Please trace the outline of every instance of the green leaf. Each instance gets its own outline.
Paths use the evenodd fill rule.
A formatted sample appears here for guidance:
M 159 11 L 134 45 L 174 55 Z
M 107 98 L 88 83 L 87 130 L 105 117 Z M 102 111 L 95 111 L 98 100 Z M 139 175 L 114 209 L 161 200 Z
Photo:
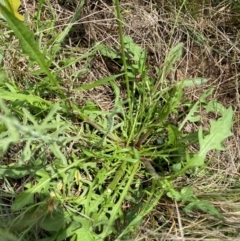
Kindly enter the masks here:
M 172 125 L 168 125 L 167 127 L 168 135 L 168 140 L 167 144 L 175 144 L 177 140 L 178 137 L 181 136 L 182 133 L 179 131 L 177 127 Z
M 180 100 L 182 96 L 182 89 L 180 85 L 178 88 L 172 88 L 170 92 L 167 95 L 167 99 L 166 103 L 160 112 L 160 118 L 163 120 L 167 119 L 168 116 L 172 113 L 176 112 L 176 109 L 180 103 Z
M 212 112 L 221 114 L 222 115 L 226 109 L 223 105 L 219 103 L 215 100 L 211 100 L 213 101 L 208 102 L 207 106 L 205 107 L 208 112 Z
M 13 223 L 11 226 L 11 230 L 15 231 L 16 230 L 22 230 L 26 229 L 31 228 L 38 223 L 41 219 L 46 213 L 42 210 L 40 211 L 37 206 L 33 207 L 33 206 L 26 211 L 28 212 L 23 212 Z
M 154 180 L 154 178 L 152 181 L 151 190 L 147 199 L 143 202 L 142 200 L 138 200 L 141 202 L 139 204 L 135 206 L 133 211 L 129 216 L 128 221 L 129 221 L 124 228 L 124 229 L 119 235 L 116 240 L 118 241 L 123 240 L 122 237 L 134 229 L 134 227 L 139 226 L 143 218 L 152 211 L 162 197 L 165 192 L 165 190 L 161 189 L 159 189 L 159 184 L 158 180 Z
M 77 229 L 81 227 L 81 222 L 71 221 L 70 225 L 67 226 L 69 227 L 65 227 L 67 228 L 62 231 L 64 232 L 62 232 L 58 235 L 57 240 L 58 241 L 66 240 L 67 238 L 72 236 L 75 232 Z M 75 218 L 74 215 L 73 218 Z
M 39 166 L 30 166 L 16 165 L 17 164 L 10 166 L 1 166 L 0 169 L 0 180 L 2 176 L 3 177 L 10 177 L 16 179 L 23 177 L 27 175 L 30 175 L 34 173 L 41 168 L 43 167 Z
M 104 78 L 94 82 L 95 83 L 87 84 L 83 85 L 73 90 L 87 90 L 98 87 L 99 86 L 100 86 L 109 82 L 116 79 L 117 78 L 123 75 L 124 74 L 117 74 L 119 75 L 114 75 L 107 77 Z
M 29 94 L 27 95 L 28 94 L 17 93 L 6 91 L 2 89 L 0 89 L 0 97 L 1 99 L 13 101 L 18 100 L 25 101 L 31 104 L 32 105 L 36 105 L 37 102 L 38 106 L 41 104 L 48 105 L 46 106 L 51 106 L 52 104 L 52 102 L 42 99 L 41 97 Z
M 181 200 L 181 196 L 179 192 L 177 190 L 173 189 L 170 190 L 170 191 L 166 193 L 168 197 L 174 199 L 172 200 L 180 201 Z
M 184 187 L 181 191 L 181 199 L 182 203 L 188 202 L 192 202 L 197 200 L 197 199 L 193 192 L 193 188 L 191 187 Z
M 6 230 L 0 229 L 0 240 L 3 241 L 17 241 L 18 239 L 12 234 L 8 231 Z
M 124 185 L 122 192 L 121 190 L 121 195 L 119 195 L 119 198 L 116 203 L 112 205 L 112 209 L 113 210 L 109 211 L 110 216 L 108 221 L 106 221 L 107 223 L 108 224 L 104 226 L 103 232 L 99 235 L 99 240 L 104 240 L 108 235 L 112 233 L 114 229 L 114 223 L 119 216 L 119 213 L 121 209 L 121 206 L 123 202 L 125 197 L 126 197 L 129 190 L 130 186 L 137 171 L 139 166 L 139 162 L 133 164 L 129 170 L 130 175 L 129 176 L 125 183 L 125 176 L 126 164 L 123 162 L 121 166 L 117 172 L 113 181 L 111 182 L 106 191 L 106 196 L 109 196 L 111 192 L 108 191 L 110 190 L 114 192 L 118 189 L 118 186 Z
M 66 26 L 66 28 L 62 31 L 61 32 L 55 40 L 53 46 L 52 45 L 51 55 L 55 56 L 60 49 L 61 45 L 61 44 L 64 40 L 66 36 L 67 36 L 71 29 L 78 20 L 84 5 L 85 1 L 80 1 L 79 5 L 78 6 L 76 10 L 75 8 L 74 14 L 71 20 Z
M 193 168 L 200 167 L 204 165 L 205 157 L 206 156 L 201 156 L 198 154 L 194 154 L 193 157 L 190 157 L 188 153 L 186 155 L 187 163 L 181 171 L 182 173 L 184 169 L 184 171 L 185 171 L 190 168 Z
M 25 54 L 28 55 L 31 60 L 35 60 L 39 65 L 44 72 L 49 78 L 49 79 L 53 85 L 53 86 L 57 86 L 60 89 L 56 80 L 52 75 L 49 70 L 49 65 L 42 52 L 39 50 L 38 45 L 34 39 L 34 34 L 19 20 L 13 15 L 9 12 L 7 8 L 3 6 L 1 6 L 1 10 L 2 14 L 13 31 L 16 36 L 19 40 L 22 49 Z
M 120 57 L 119 53 L 118 53 L 113 49 L 108 46 L 107 46 L 103 44 L 99 44 L 98 47 L 100 52 L 103 56 L 113 59 L 121 58 Z
M 185 87 L 189 87 L 193 86 L 200 85 L 207 83 L 208 80 L 204 78 L 196 78 L 192 79 L 186 79 L 182 81 L 183 83 L 182 87 L 183 85 L 184 89 Z M 181 84 L 181 80 L 180 82 L 177 82 L 177 85 L 180 85 Z
M 133 41 L 133 39 L 129 36 L 123 36 L 125 45 L 125 48 L 130 52 L 128 53 L 132 55 L 129 55 L 128 58 L 130 60 L 134 60 L 137 64 L 139 61 L 143 63 L 144 62 L 145 62 L 142 58 L 146 55 L 144 54 L 146 51 Z
M 187 160 L 187 162 L 183 169 L 179 171 L 177 175 L 180 175 L 184 173 L 187 169 L 197 167 L 203 166 L 206 158 L 207 153 L 211 150 L 224 150 L 226 149 L 222 146 L 222 142 L 227 138 L 232 135 L 231 128 L 232 128 L 233 118 L 233 111 L 231 107 L 228 108 L 228 109 L 223 112 L 223 116 L 217 120 L 215 121 L 211 120 L 210 122 L 211 126 L 209 135 L 203 136 L 203 134 L 202 127 L 200 127 L 198 135 L 199 137 L 200 148 L 199 152 L 191 157 L 187 154 L 186 156 Z
M 179 126 L 179 130 L 181 130 L 186 123 L 187 121 L 194 122 L 199 121 L 201 117 L 198 112 L 199 106 L 201 103 L 205 103 L 206 102 L 206 98 L 210 95 L 212 94 L 213 90 L 213 88 L 210 89 L 204 93 L 196 103 L 192 105 L 189 112 L 186 117 L 185 117 L 183 121 Z
M 93 241 L 95 240 L 92 234 L 92 232 L 84 228 L 80 228 L 76 230 L 75 233 L 77 236 L 77 240 L 75 241 Z
M 22 192 L 17 196 L 12 205 L 11 208 L 13 211 L 17 211 L 21 209 L 28 204 L 30 204 L 34 203 L 34 193 L 31 193 L 27 191 L 24 191 Z
M 209 151 L 214 149 L 219 150 L 224 150 L 226 149 L 222 146 L 222 142 L 227 138 L 232 135 L 231 128 L 232 128 L 233 118 L 233 112 L 232 107 L 229 107 L 228 109 L 223 112 L 223 116 L 216 121 L 212 120 L 210 120 L 210 126 L 211 124 L 210 132 L 207 136 L 203 137 L 202 127 L 199 131 L 199 136 L 200 150 L 199 155 L 205 157 L 208 152 Z
M 173 172 L 177 172 L 181 170 L 182 166 L 182 164 L 180 163 L 175 163 L 177 164 L 173 164 L 171 167 L 171 169 Z
M 38 180 L 38 184 L 35 185 L 27 190 L 20 193 L 16 198 L 13 203 L 11 208 L 12 208 L 13 211 L 17 211 L 21 209 L 26 205 L 34 203 L 34 196 L 36 193 L 40 193 L 43 192 L 48 193 L 49 184 L 51 179 L 51 178 L 47 172 L 43 171 L 37 171 L 36 174 L 42 177 Z
M 182 55 L 183 43 L 178 43 L 177 45 L 172 48 L 171 49 L 168 54 L 166 60 L 164 64 L 164 77 L 167 72 L 168 74 L 168 71 L 172 70 L 173 66 L 176 62 L 177 61 L 180 59 L 181 55 Z
M 224 218 L 219 212 L 210 202 L 206 201 L 197 200 L 197 201 L 192 202 L 186 206 L 183 210 L 186 212 L 194 211 L 195 210 L 199 210 L 209 214 L 215 217 L 221 219 L 219 220 L 224 220 Z
M 66 222 L 66 217 L 65 217 L 63 212 L 57 211 L 59 212 L 53 212 L 50 216 L 43 219 L 40 224 L 41 228 L 42 228 L 47 231 L 53 232 L 57 232 L 58 231 L 62 228 L 63 228 Z M 69 214 L 65 214 L 68 216 L 69 216 Z

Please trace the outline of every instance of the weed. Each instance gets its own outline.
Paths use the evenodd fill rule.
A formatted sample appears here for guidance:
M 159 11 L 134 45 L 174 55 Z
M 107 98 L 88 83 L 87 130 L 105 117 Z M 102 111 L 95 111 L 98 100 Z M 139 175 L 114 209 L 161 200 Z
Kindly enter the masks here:
M 100 110 L 97 105 L 89 101 L 83 107 L 71 99 L 61 78 L 61 71 L 76 60 L 61 59 L 62 70 L 57 61 L 57 54 L 63 49 L 61 45 L 81 11 L 84 1 L 79 6 L 71 22 L 57 38 L 51 49 L 43 54 L 32 32 L 2 5 L 1 11 L 13 35 L 18 38 L 23 54 L 29 57 L 29 68 L 34 67 L 34 71 L 28 72 L 32 79 L 40 81 L 35 89 L 21 90 L 17 81 L 8 79 L 6 83 L 1 83 L 0 121 L 1 125 L 0 149 L 3 162 L 0 168 L 1 177 L 9 185 L 4 191 L 5 195 L 13 188 L 11 180 L 20 180 L 22 184 L 18 191 L 12 193 L 11 209 L 15 218 L 6 228 L 24 241 L 31 232 L 35 239 L 44 241 L 57 240 L 99 240 L 111 239 L 120 240 L 129 236 L 164 195 L 186 204 L 186 211 L 198 209 L 223 220 L 221 214 L 208 202 L 202 201 L 195 196 L 191 187 L 178 190 L 174 187 L 173 181 L 194 169 L 204 167 L 207 154 L 212 150 L 224 150 L 222 142 L 231 135 L 232 115 L 232 107 L 226 108 L 214 101 L 209 102 L 208 97 L 212 94 L 212 89 L 203 94 L 196 103 L 182 102 L 183 88 L 207 81 L 202 78 L 170 82 L 167 77 L 182 56 L 183 43 L 179 43 L 170 50 L 161 68 L 156 68 L 157 78 L 152 78 L 148 73 L 147 52 L 133 41 L 130 36 L 124 36 L 122 32 L 122 22 L 118 1 L 115 2 L 120 38 L 120 50 L 111 48 L 103 44 L 96 44 L 91 53 L 81 56 L 81 60 L 90 58 L 98 52 L 103 56 L 116 59 L 122 67 L 121 73 L 100 79 L 92 83 L 86 83 L 72 89 L 71 94 L 92 89 L 104 85 L 110 86 L 114 95 L 114 104 L 111 111 Z M 216 112 L 220 117 L 216 120 L 211 120 L 209 131 L 203 131 L 202 127 L 195 133 L 184 133 L 184 126 L 200 121 L 202 112 Z M 17 151 L 7 163 L 6 155 L 14 145 Z M 190 146 L 198 144 L 198 152 L 190 153 Z M 180 114 L 181 106 L 187 110 Z M 78 78 L 74 74 L 73 81 Z

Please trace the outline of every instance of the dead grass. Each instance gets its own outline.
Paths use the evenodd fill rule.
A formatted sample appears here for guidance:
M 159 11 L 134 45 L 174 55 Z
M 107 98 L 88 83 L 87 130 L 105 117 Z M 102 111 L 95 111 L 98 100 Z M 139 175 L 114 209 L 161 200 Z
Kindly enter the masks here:
M 125 20 L 124 33 L 132 36 L 135 42 L 146 48 L 149 54 L 150 71 L 154 77 L 154 66 L 160 67 L 164 60 L 166 52 L 178 42 L 184 42 L 185 50 L 181 61 L 174 72 L 168 77 L 171 81 L 189 78 L 203 77 L 209 80 L 205 86 L 191 88 L 184 94 L 191 99 L 197 99 L 201 93 L 210 87 L 215 89 L 212 98 L 217 99 L 226 106 L 232 105 L 235 110 L 235 123 L 233 127 L 234 136 L 225 143 L 228 151 L 219 153 L 212 153 L 209 157 L 209 166 L 204 172 L 189 178 L 177 180 L 176 186 L 189 185 L 193 186 L 198 196 L 210 201 L 221 210 L 226 219 L 225 224 L 203 213 L 183 213 L 183 205 L 175 203 L 168 199 L 162 200 L 151 214 L 145 220 L 133 240 L 190 240 L 194 241 L 201 240 L 240 240 L 240 206 L 239 181 L 240 153 L 239 143 L 240 125 L 240 98 L 239 92 L 240 60 L 239 25 L 233 23 L 240 12 L 231 13 L 228 4 L 220 4 L 214 7 L 209 5 L 198 10 L 194 16 L 183 12 L 176 21 L 177 9 L 162 1 L 140 1 L 126 0 L 121 2 L 123 16 Z M 117 49 L 119 48 L 118 31 L 111 1 L 88 1 L 84 8 L 83 14 L 72 30 L 65 42 L 64 51 L 59 55 L 66 55 L 69 49 L 69 53 L 78 55 L 87 52 L 96 42 L 102 42 Z M 75 83 L 69 82 L 69 76 L 75 70 L 84 65 L 81 61 L 64 70 L 62 77 L 70 85 L 76 85 L 97 80 L 115 73 L 120 67 L 110 60 L 97 55 L 90 67 L 92 74 L 77 79 Z M 112 96 L 111 89 L 105 86 L 83 93 L 79 96 L 70 92 L 69 95 L 82 105 L 85 100 L 92 100 L 102 109 L 107 110 L 112 108 Z M 74 12 L 75 7 L 78 1 L 53 1 L 52 7 L 55 11 L 57 22 L 56 30 L 60 32 L 69 21 Z M 30 15 L 36 11 L 32 1 L 24 1 L 26 10 Z M 72 51 L 75 47 L 76 51 Z

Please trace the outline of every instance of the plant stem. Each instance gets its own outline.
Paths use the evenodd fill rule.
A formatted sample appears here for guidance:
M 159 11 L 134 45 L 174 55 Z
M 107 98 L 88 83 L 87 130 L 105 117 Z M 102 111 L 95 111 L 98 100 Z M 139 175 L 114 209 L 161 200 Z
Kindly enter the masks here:
M 116 11 L 117 15 L 118 31 L 119 31 L 120 43 L 122 59 L 124 69 L 125 79 L 126 86 L 127 90 L 127 95 L 129 110 L 130 118 L 129 118 L 131 123 L 130 125 L 130 129 L 132 125 L 132 109 L 131 98 L 131 94 L 129 82 L 127 67 L 127 65 L 125 53 L 125 46 L 123 33 L 122 26 L 122 19 L 120 11 L 120 7 L 119 0 L 115 0 Z

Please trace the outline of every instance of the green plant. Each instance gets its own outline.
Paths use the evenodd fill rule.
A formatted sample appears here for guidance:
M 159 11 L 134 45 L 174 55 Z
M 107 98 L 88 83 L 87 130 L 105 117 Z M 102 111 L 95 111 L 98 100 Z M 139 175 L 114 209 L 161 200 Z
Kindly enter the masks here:
M 93 103 L 89 101 L 84 106 L 80 107 L 68 97 L 61 79 L 58 75 L 60 71 L 51 71 L 49 67 L 59 69 L 53 60 L 61 49 L 60 44 L 70 30 L 69 25 L 45 58 L 27 27 L 8 12 L 6 8 L 2 7 L 2 13 L 19 42 L 23 51 L 30 59 L 31 65 L 38 65 L 40 69 L 31 74 L 36 78 L 42 78 L 39 88 L 51 97 L 53 93 L 55 98 L 46 100 L 38 94 L 39 90 L 30 90 L 26 93 L 17 87 L 17 82 L 1 83 L 1 100 L 0 105 L 1 137 L 0 141 L 1 153 L 3 157 L 13 145 L 18 147 L 17 160 L 9 165 L 5 162 L 0 168 L 0 172 L 3 179 L 25 180 L 22 190 L 14 194 L 14 200 L 10 207 L 16 216 L 9 229 L 22 239 L 37 226 L 40 231 L 36 234 L 38 239 L 44 241 L 69 239 L 73 241 L 82 240 L 102 240 L 109 238 L 120 240 L 133 231 L 165 194 L 174 199 L 188 204 L 187 210 L 197 208 L 216 216 L 222 218 L 213 206 L 196 198 L 191 189 L 176 190 L 172 181 L 194 168 L 203 167 L 208 152 L 214 149 L 224 150 L 221 143 L 231 135 L 232 115 L 232 108 L 225 108 L 216 102 L 208 102 L 207 98 L 211 95 L 212 90 L 207 91 L 196 103 L 182 102 L 182 95 L 185 87 L 206 82 L 201 78 L 172 83 L 167 78 L 167 74 L 173 70 L 177 61 L 181 58 L 183 45 L 179 43 L 170 50 L 161 69 L 156 68 L 157 77 L 153 78 L 148 75 L 147 52 L 139 46 L 128 36 L 123 36 L 121 29 L 121 19 L 118 0 L 116 1 L 121 47 L 121 53 L 104 45 L 97 45 L 86 58 L 91 57 L 98 51 L 107 57 L 117 59 L 123 66 L 121 74 L 104 78 L 93 83 L 74 88 L 74 92 L 85 91 L 103 84 L 109 84 L 114 94 L 114 107 L 110 112 L 102 111 Z M 186 124 L 199 121 L 203 110 L 207 112 L 217 112 L 221 117 L 215 121 L 211 120 L 209 132 L 203 132 L 202 127 L 194 133 L 184 133 L 183 128 Z M 118 80 L 126 85 L 127 96 L 125 100 L 121 95 L 123 91 L 119 87 Z M 197 153 L 191 153 L 188 148 L 197 143 L 200 145 Z M 182 113 L 178 112 L 182 105 L 187 110 Z M 128 203 L 128 208 L 124 209 L 124 203 Z M 74 124 L 77 118 L 79 124 Z M 67 65 L 67 60 L 62 65 Z M 141 182 L 147 180 L 145 184 Z
M 2 0 L 1 3 L 1 4 L 5 6 L 8 10 L 9 11 L 17 18 L 22 21 L 24 20 L 24 18 L 20 13 L 19 15 L 18 10 L 19 8 L 21 3 L 20 0 Z M 1 15 L 1 11 L 0 13 L 0 17 L 2 17 Z

